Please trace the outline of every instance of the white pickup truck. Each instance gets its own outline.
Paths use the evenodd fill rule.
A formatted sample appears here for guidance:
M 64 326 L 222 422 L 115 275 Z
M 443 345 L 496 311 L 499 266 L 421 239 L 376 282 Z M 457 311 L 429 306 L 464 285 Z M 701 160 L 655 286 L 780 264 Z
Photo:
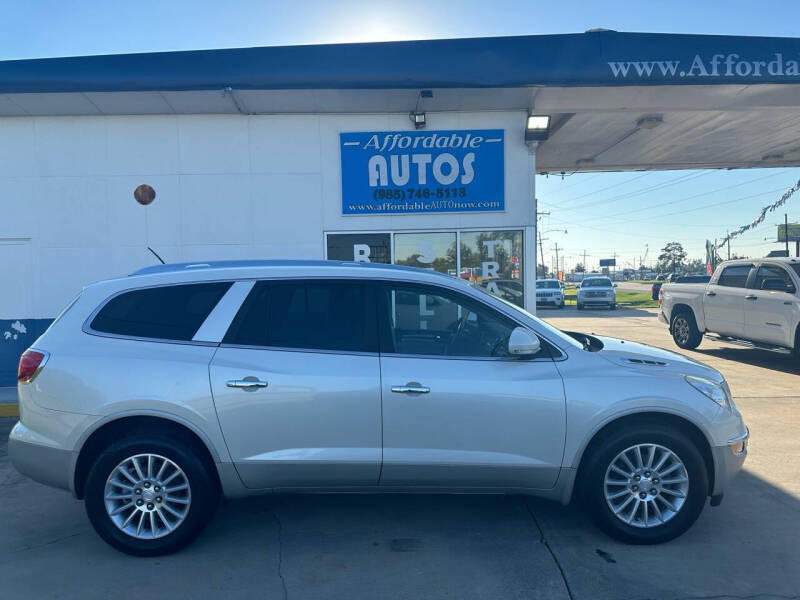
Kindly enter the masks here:
M 718 266 L 708 284 L 694 283 L 669 283 L 662 286 L 660 321 L 668 324 L 674 341 L 680 348 L 695 349 L 704 337 L 785 353 L 800 355 L 800 296 L 800 258 L 766 258 L 727 261 Z

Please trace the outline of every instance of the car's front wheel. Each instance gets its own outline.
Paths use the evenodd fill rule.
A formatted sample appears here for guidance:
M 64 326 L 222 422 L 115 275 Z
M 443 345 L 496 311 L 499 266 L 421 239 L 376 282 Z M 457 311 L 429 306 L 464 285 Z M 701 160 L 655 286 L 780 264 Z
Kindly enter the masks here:
M 155 556 L 175 552 L 192 541 L 210 520 L 217 505 L 218 489 L 216 482 L 206 467 L 188 445 L 171 437 L 141 434 L 114 442 L 98 456 L 88 475 L 85 492 L 86 511 L 96 531 L 107 543 L 126 553 L 141 556 Z
M 582 494 L 586 507 L 598 526 L 609 535 L 621 541 L 637 544 L 655 544 L 670 540 L 684 533 L 695 521 L 703 509 L 708 493 L 708 474 L 702 455 L 689 436 L 664 425 L 651 424 L 615 431 L 595 448 L 583 473 Z

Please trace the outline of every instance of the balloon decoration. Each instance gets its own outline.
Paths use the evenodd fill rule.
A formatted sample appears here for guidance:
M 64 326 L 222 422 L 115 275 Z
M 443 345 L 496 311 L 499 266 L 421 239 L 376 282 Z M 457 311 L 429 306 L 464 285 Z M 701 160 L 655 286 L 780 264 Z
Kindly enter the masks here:
M 757 219 L 750 223 L 742 226 L 731 232 L 717 245 L 717 249 L 722 248 L 724 245 L 729 243 L 731 239 L 740 235 L 760 225 L 765 219 L 767 214 L 774 211 L 784 204 L 800 187 L 800 179 L 798 182 L 784 193 L 781 198 L 774 203 L 770 205 L 763 207 Z

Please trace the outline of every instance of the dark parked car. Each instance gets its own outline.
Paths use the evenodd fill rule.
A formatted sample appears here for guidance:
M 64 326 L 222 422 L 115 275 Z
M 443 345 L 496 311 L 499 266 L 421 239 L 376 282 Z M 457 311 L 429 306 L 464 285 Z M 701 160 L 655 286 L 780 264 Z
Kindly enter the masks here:
M 663 281 L 656 281 L 651 286 L 651 296 L 653 300 L 658 300 L 661 287 L 664 283 L 706 283 L 710 281 L 710 276 L 703 274 L 677 275 L 673 273 L 667 275 Z

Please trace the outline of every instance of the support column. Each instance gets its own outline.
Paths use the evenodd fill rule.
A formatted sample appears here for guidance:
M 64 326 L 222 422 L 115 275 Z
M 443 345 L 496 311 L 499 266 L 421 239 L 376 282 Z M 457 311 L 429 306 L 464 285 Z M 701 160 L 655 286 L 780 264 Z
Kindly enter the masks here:
M 531 209 L 529 219 L 529 225 L 524 226 L 523 255 L 524 309 L 536 315 L 536 289 L 537 245 L 536 216 L 538 208 L 535 193 L 535 152 L 531 149 L 529 153 L 529 196 L 531 203 Z

